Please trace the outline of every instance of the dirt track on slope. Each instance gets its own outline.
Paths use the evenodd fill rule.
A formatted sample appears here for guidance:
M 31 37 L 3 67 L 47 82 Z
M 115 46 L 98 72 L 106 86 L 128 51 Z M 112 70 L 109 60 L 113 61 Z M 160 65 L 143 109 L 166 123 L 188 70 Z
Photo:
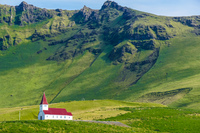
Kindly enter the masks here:
M 76 121 L 89 122 L 94 123 L 98 123 L 110 125 L 114 125 L 124 127 L 131 127 L 127 125 L 120 122 L 110 121 L 98 121 L 84 120 L 73 120 Z

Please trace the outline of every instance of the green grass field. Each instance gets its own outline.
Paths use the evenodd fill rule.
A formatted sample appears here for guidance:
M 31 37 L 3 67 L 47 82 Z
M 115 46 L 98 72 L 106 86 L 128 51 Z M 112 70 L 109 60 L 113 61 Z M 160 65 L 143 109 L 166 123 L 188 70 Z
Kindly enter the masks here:
M 10 122 L 2 122 L 0 125 L 0 132 L 38 132 L 42 133 L 49 132 L 53 133 L 53 132 L 72 133 L 78 133 L 82 132 L 89 133 L 95 133 L 93 132 L 100 133 L 111 133 L 109 132 L 116 133 L 122 133 L 139 132 L 152 132 L 154 131 L 144 129 L 142 128 L 129 128 L 116 126 L 110 125 L 100 124 L 83 122 L 65 121 L 12 121 Z
M 121 113 L 126 113 L 126 111 L 120 110 L 118 109 L 121 107 L 166 107 L 164 106 L 159 104 L 141 103 L 136 103 L 120 101 L 110 100 L 92 100 L 90 101 L 79 101 L 65 102 L 61 103 L 49 104 L 50 109 L 51 108 L 66 108 L 68 112 L 72 112 L 75 121 L 76 120 L 96 120 L 101 118 L 105 118 L 113 116 L 116 116 Z M 38 105 L 30 106 L 19 107 L 7 108 L 0 108 L 0 121 L 14 121 L 19 120 L 19 110 L 21 115 L 20 120 L 35 120 L 39 119 L 37 118 L 39 111 L 39 103 Z
M 110 100 L 96 100 L 94 101 L 78 101 L 50 104 L 49 107 L 66 108 L 68 112 L 72 112 L 74 120 L 85 120 L 108 121 L 115 121 L 123 123 L 131 127 L 123 127 L 111 125 L 99 124 L 85 122 L 69 121 L 55 121 L 47 120 L 41 121 L 37 120 L 37 116 L 39 111 L 39 105 L 21 107 L 7 108 L 0 108 L 0 132 L 64 132 L 103 132 L 152 132 L 171 132 L 175 133 L 198 132 L 200 129 L 199 123 L 200 121 L 200 113 L 199 111 L 184 109 L 174 108 L 170 108 L 159 104 L 151 103 L 136 103 L 120 101 Z M 21 116 L 19 121 L 19 110 Z
M 186 110 L 182 109 L 164 108 L 121 108 L 121 110 L 131 111 L 131 112 L 114 117 L 105 119 L 103 120 L 110 121 L 120 121 L 132 127 L 144 128 L 150 130 L 160 132 L 164 132 L 183 133 L 189 132 L 194 133 L 199 132 L 200 128 L 199 124 L 200 120 L 200 118 L 199 111 Z

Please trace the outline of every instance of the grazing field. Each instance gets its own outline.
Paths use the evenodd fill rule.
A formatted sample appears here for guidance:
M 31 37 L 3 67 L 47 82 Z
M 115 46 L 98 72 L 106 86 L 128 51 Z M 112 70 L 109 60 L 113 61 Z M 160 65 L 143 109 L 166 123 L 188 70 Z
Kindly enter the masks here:
M 59 103 L 53 104 L 49 104 L 50 109 L 51 108 L 66 108 L 67 112 L 72 112 L 74 120 L 96 120 L 110 117 L 120 115 L 118 114 L 123 114 L 127 113 L 127 111 L 121 110 L 118 109 L 121 107 L 166 107 L 163 105 L 151 103 L 137 103 L 121 101 L 111 100 L 93 100 L 91 101 L 76 101 Z M 14 121 L 19 120 L 19 111 L 20 113 L 20 120 L 35 120 L 39 119 L 37 118 L 39 111 L 39 105 L 35 105 L 33 106 L 16 107 L 10 108 L 0 108 L 0 121 Z
M 82 132 L 80 131 L 89 132 L 139 132 L 171 132 L 175 133 L 194 132 L 198 132 L 200 129 L 200 111 L 191 110 L 176 108 L 170 108 L 163 105 L 152 103 L 136 103 L 120 101 L 110 100 L 96 100 L 92 101 L 77 101 L 58 103 L 54 104 L 50 104 L 49 107 L 64 108 L 68 109 L 66 111 L 72 112 L 74 119 L 79 121 L 38 121 L 37 117 L 39 110 L 39 105 L 29 106 L 24 107 L 4 108 L 0 108 L 0 132 L 12 132 L 16 131 L 25 132 L 29 131 L 34 132 Z M 115 125 L 100 124 L 87 122 L 83 122 L 82 120 L 105 121 L 111 121 L 120 122 L 129 126 L 130 127 L 120 127 Z M 21 115 L 19 121 L 19 110 Z
M 154 131 L 163 132 L 183 133 L 196 133 L 200 131 L 200 111 L 196 111 L 180 109 L 164 108 L 131 108 L 128 107 L 124 108 L 120 108 L 120 110 L 129 111 L 131 111 L 129 113 L 118 115 L 119 116 L 104 119 L 104 121 L 119 121 L 128 125 L 132 127 L 143 128 Z

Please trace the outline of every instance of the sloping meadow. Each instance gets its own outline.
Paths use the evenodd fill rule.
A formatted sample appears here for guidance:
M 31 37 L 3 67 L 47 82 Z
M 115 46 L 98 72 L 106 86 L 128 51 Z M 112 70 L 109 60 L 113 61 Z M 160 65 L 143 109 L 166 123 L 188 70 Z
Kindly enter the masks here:
M 14 7 L 1 5 L 0 31 L 0 101 L 1 99 L 0 107 L 13 107 L 39 104 L 42 95 L 45 90 L 49 104 L 74 100 L 114 99 L 131 101 L 150 102 L 160 103 L 174 107 L 179 107 L 199 109 L 199 91 L 200 85 L 198 81 L 199 77 L 199 30 L 200 20 L 199 16 L 185 17 L 170 17 L 158 16 L 124 7 L 120 6 L 116 2 L 106 1 L 100 10 L 94 10 L 84 6 L 83 9 L 75 11 L 61 10 L 60 9 L 52 10 L 42 9 L 23 2 L 18 6 Z M 182 91 L 178 91 L 185 88 L 190 90 Z

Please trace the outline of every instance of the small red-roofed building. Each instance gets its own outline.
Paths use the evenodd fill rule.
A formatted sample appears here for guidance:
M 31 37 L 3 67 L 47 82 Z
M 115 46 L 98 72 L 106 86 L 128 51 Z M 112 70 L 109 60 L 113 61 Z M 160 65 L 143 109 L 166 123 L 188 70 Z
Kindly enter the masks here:
M 62 108 L 48 108 L 48 103 L 44 92 L 40 105 L 40 111 L 38 115 L 38 120 L 73 120 L 73 116 L 71 112 L 67 112 L 66 109 Z

